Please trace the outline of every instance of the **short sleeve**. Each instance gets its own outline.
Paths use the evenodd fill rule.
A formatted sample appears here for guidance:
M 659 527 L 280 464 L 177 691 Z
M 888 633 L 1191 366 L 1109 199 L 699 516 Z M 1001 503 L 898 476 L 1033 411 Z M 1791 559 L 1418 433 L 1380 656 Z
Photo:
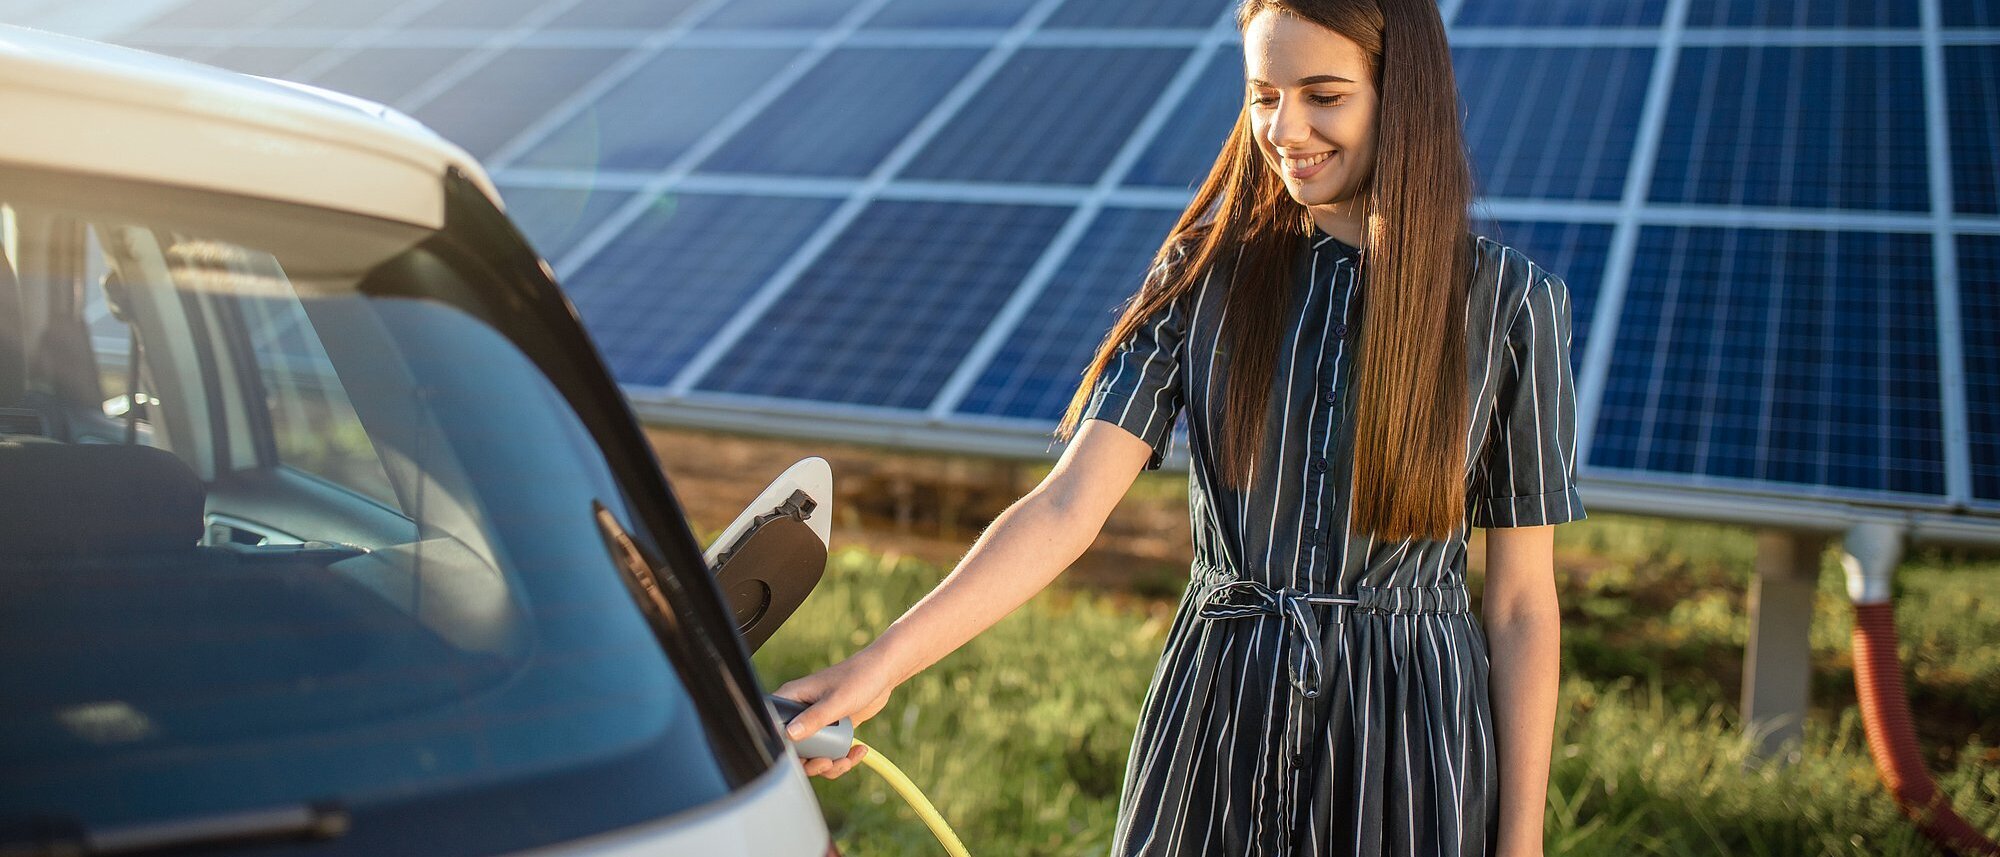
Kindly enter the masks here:
M 1118 347 L 1097 381 L 1082 418 L 1103 420 L 1116 424 L 1154 447 L 1145 469 L 1154 471 L 1162 465 L 1171 440 L 1171 431 L 1183 403 L 1180 370 L 1187 320 L 1182 300 L 1175 300 L 1151 315 Z
M 1499 379 L 1484 459 L 1471 490 L 1471 524 L 1483 528 L 1540 526 L 1584 519 L 1585 513 L 1576 485 L 1576 397 L 1570 357 L 1570 300 L 1565 282 L 1553 275 L 1546 275 L 1531 285 L 1508 331 L 1506 344 L 1494 358 Z

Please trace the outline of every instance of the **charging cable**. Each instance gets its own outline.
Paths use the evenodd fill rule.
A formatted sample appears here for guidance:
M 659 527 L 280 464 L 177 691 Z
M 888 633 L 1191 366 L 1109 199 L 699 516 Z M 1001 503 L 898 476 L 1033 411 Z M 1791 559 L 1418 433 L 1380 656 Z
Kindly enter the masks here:
M 885 780 L 889 785 L 919 816 L 951 857 L 969 857 L 969 853 L 941 815 L 902 770 L 877 749 L 856 740 L 851 718 L 844 718 L 793 744 L 801 758 L 844 758 L 856 744 L 868 747 L 860 762 Z M 780 730 L 808 706 L 797 701 L 772 695 L 769 699 Z

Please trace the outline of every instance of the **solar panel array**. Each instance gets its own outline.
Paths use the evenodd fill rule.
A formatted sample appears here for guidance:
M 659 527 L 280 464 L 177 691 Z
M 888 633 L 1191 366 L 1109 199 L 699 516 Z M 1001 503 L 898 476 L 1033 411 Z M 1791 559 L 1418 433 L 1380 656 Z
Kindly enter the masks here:
M 189 0 L 158 3 L 99 36 L 241 70 L 311 82 L 396 105 L 468 148 L 495 172 L 516 218 L 555 267 L 622 384 L 655 416 L 696 410 L 747 426 L 814 437 L 828 418 L 878 428 L 885 439 L 918 425 L 966 450 L 1041 450 L 1095 345 L 1225 136 L 1241 98 L 1241 54 L 1223 0 Z M 2000 0 L 1443 0 L 1479 187 L 1482 230 L 1563 276 L 1571 290 L 1586 479 L 1845 499 L 1910 508 L 2000 508 Z

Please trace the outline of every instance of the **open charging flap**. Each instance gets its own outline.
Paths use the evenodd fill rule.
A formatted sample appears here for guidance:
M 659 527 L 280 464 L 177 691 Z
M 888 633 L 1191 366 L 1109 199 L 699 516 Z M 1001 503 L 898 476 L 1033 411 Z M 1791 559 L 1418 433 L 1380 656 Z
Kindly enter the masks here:
M 830 465 L 823 458 L 808 457 L 792 465 L 750 503 L 705 552 L 705 557 L 743 638 L 753 652 L 793 615 L 821 579 L 829 556 L 832 481 Z

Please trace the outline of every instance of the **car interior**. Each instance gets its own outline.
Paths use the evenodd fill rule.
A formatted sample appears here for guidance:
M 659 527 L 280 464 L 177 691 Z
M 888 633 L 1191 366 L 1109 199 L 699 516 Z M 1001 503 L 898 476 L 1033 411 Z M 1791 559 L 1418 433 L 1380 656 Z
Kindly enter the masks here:
M 634 526 L 619 484 L 563 394 L 504 336 L 451 297 L 470 289 L 450 267 L 424 253 L 425 229 L 276 204 L 78 192 L 66 176 L 0 176 L 0 330 L 0 688 L 0 796 L 0 837 L 27 828 L 136 824 L 280 803 L 451 794 L 503 782 L 541 783 L 616 823 L 630 823 L 727 794 L 695 708 L 617 572 L 605 528 Z M 671 755 L 672 782 L 605 795 L 555 787 L 543 774 L 583 760 L 634 759 L 624 776 L 659 776 L 660 760 L 639 764 L 635 749 Z M 424 283 L 377 281 L 424 271 Z

